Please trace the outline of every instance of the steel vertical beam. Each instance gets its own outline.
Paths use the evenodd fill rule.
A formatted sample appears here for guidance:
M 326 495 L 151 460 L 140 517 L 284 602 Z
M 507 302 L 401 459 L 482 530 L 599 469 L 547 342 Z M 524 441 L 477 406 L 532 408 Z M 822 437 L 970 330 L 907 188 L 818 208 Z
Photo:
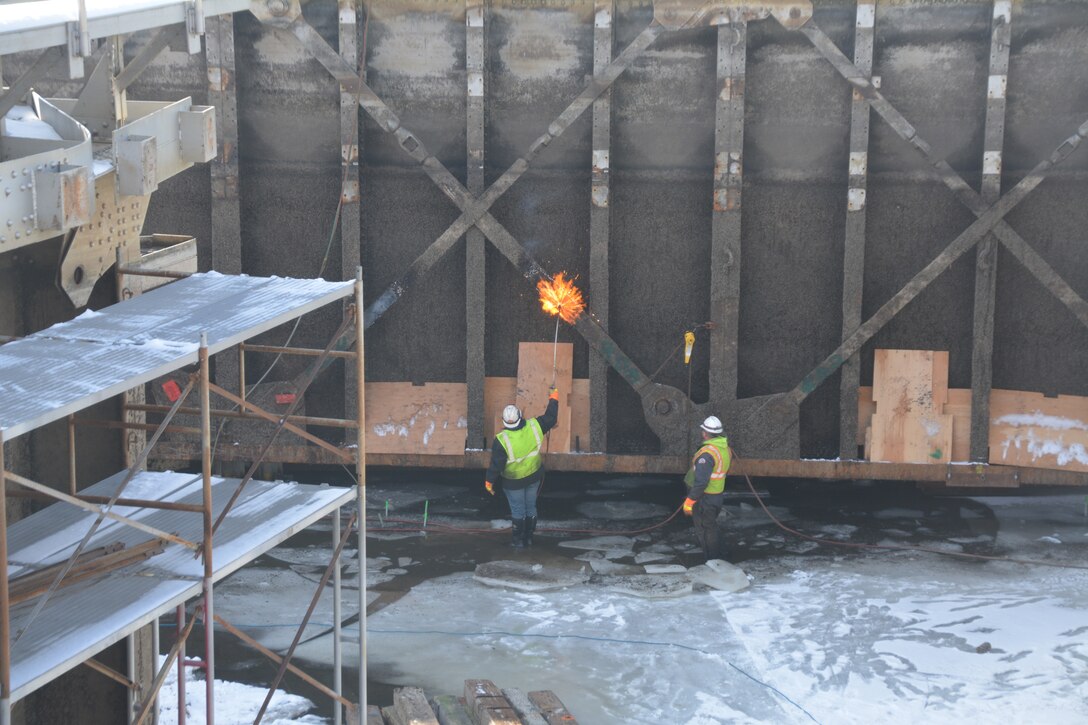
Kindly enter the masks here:
M 359 725 L 365 725 L 367 714 L 366 610 L 367 606 L 366 563 L 366 469 L 366 438 L 365 393 L 365 361 L 364 330 L 364 294 L 362 268 L 357 269 L 355 292 L 356 374 L 360 383 L 357 387 L 357 424 L 356 462 L 358 527 L 358 558 L 360 573 L 358 590 L 359 596 L 359 669 L 358 673 L 359 695 Z
M 715 325 L 711 332 L 710 377 L 710 398 L 715 407 L 736 399 L 738 374 L 737 346 L 739 319 L 744 125 L 747 22 L 738 15 L 717 27 L 717 94 L 715 118 L 715 148 L 712 215 L 710 316 Z
M 363 128 L 359 120 L 358 98 L 341 85 L 340 94 L 340 119 L 342 178 L 340 202 L 340 227 L 341 249 L 340 280 L 352 279 L 360 263 L 361 247 L 361 203 L 360 164 Z M 339 52 L 341 57 L 365 79 L 365 45 L 360 55 L 358 39 L 358 0 L 339 0 Z M 349 420 L 355 417 L 355 387 L 357 383 L 353 366 L 344 365 L 344 417 Z
M 993 234 L 986 236 L 977 246 L 973 325 L 970 461 L 988 462 L 989 424 L 989 403 L 992 384 L 992 363 L 998 243 Z M 1000 198 L 1003 144 L 1004 139 L 1007 77 L 1011 31 L 1011 0 L 995 0 L 993 8 L 991 43 L 987 89 L 981 198 L 986 205 L 992 204 Z
M 203 517 L 203 544 L 202 548 L 205 643 L 206 703 L 206 725 L 214 725 L 214 664 L 213 550 L 212 501 L 211 485 L 212 471 L 210 397 L 210 371 L 206 333 L 202 333 L 198 355 L 199 363 L 199 387 L 201 418 Z
M 211 185 L 211 269 L 226 274 L 241 274 L 242 268 L 238 150 L 238 120 L 237 115 L 234 31 L 232 14 L 206 18 L 205 52 L 208 87 L 208 102 L 216 108 L 218 154 L 210 163 Z M 238 379 L 237 360 L 227 355 L 219 355 L 216 359 L 216 382 L 225 388 L 233 389 Z
M 342 618 L 342 578 L 340 557 L 337 558 L 333 576 L 333 689 L 337 696 L 342 696 L 342 644 L 341 640 Z M 341 510 L 339 506 L 332 515 L 333 550 L 335 554 L 341 535 Z M 342 725 L 344 708 L 341 702 L 334 700 L 333 725 Z
M 589 311 L 607 331 L 609 324 L 609 293 L 610 287 L 609 254 L 611 223 L 610 184 L 611 87 L 594 101 L 592 108 L 592 153 L 590 227 Z M 589 449 L 596 452 L 607 452 L 607 391 L 609 366 L 607 361 L 599 355 L 591 355 L 589 360 L 590 428 Z M 594 8 L 593 76 L 601 75 L 613 59 L 613 20 L 615 9 L 615 0 L 596 0 Z
M 467 387 L 467 448 L 485 448 L 484 440 L 485 320 L 486 286 L 485 261 L 485 236 L 477 227 L 471 227 L 466 234 L 466 366 L 465 371 Z M 477 197 L 485 189 L 485 90 L 486 0 L 466 0 L 466 90 L 467 186 L 469 191 Z
M 11 649 L 10 626 L 10 604 L 8 580 L 6 484 L 3 430 L 0 430 L 0 725 L 9 725 L 11 717 Z
M 866 205 L 869 134 L 871 113 L 869 103 L 857 89 L 852 89 L 851 119 L 849 145 L 849 163 L 843 273 L 842 320 L 842 339 L 846 339 L 861 324 L 866 234 Z M 841 376 L 840 399 L 840 459 L 851 460 L 858 457 L 858 389 L 860 385 L 860 354 L 854 353 L 843 364 Z M 859 0 L 857 4 L 854 55 L 854 64 L 863 74 L 872 75 L 875 23 L 875 0 Z
M 184 639 L 178 644 L 177 675 L 177 725 L 186 725 L 187 702 L 185 664 L 186 656 Z M 181 639 L 182 633 L 186 627 L 186 616 L 185 603 L 177 605 L 175 632 L 177 637 Z

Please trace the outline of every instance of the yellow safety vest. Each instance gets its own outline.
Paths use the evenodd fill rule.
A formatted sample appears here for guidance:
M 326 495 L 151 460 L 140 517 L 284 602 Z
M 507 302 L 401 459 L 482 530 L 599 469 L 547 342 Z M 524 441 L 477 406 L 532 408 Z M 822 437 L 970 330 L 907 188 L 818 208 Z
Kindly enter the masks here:
M 525 478 L 536 472 L 542 465 L 542 458 L 540 454 L 543 440 L 543 432 L 537 419 L 532 418 L 521 429 L 515 430 L 506 429 L 500 432 L 497 436 L 508 458 L 502 473 L 503 477 L 509 480 L 517 480 Z
M 718 436 L 705 441 L 702 447 L 697 450 L 692 459 L 692 467 L 685 479 L 685 483 L 689 489 L 694 485 L 694 465 L 698 458 L 704 454 L 710 455 L 714 462 L 714 467 L 704 493 L 711 494 L 723 493 L 724 489 L 726 474 L 731 464 L 731 457 L 727 436 Z

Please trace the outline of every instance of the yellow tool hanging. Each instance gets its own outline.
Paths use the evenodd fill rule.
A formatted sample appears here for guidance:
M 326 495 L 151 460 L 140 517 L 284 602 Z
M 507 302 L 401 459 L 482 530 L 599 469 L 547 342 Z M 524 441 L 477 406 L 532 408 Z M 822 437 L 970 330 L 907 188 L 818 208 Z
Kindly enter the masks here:
M 690 364 L 691 356 L 695 339 L 694 331 L 689 331 L 684 332 L 684 340 L 685 346 L 684 357 L 685 365 Z

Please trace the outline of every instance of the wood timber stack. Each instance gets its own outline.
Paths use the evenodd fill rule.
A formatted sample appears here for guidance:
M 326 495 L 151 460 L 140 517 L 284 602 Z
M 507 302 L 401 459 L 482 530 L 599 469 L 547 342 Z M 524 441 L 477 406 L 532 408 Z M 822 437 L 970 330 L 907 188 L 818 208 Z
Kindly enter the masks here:
M 368 709 L 367 725 L 577 725 L 577 721 L 553 692 L 547 690 L 524 693 L 516 689 L 500 689 L 491 680 L 465 680 L 463 697 L 442 695 L 429 700 L 422 689 L 415 687 L 398 688 L 394 692 L 394 702 L 392 706 L 379 709 L 373 706 Z

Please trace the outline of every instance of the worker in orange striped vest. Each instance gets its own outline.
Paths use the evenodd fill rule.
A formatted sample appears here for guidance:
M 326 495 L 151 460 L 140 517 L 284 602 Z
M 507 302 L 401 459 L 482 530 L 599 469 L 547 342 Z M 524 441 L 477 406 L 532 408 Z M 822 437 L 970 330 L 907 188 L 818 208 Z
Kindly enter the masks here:
M 722 423 L 717 416 L 708 416 L 701 425 L 703 443 L 693 457 L 692 465 L 684 479 L 689 491 L 683 505 L 684 514 L 691 517 L 696 535 L 707 560 L 721 558 L 717 520 L 723 505 L 723 495 L 726 475 L 731 463 L 731 455 L 727 437 L 723 433 Z

